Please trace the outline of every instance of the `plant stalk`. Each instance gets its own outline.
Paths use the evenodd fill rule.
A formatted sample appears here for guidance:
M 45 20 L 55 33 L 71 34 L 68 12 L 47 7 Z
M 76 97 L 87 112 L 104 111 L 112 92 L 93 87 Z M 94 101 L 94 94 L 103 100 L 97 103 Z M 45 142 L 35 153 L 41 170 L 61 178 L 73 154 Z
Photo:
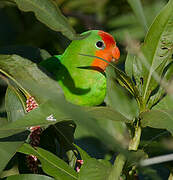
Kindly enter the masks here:
M 130 142 L 129 145 L 129 150 L 134 150 L 135 152 L 138 148 L 140 141 L 141 133 L 141 129 L 140 125 L 137 125 L 135 129 L 135 133 L 133 138 Z

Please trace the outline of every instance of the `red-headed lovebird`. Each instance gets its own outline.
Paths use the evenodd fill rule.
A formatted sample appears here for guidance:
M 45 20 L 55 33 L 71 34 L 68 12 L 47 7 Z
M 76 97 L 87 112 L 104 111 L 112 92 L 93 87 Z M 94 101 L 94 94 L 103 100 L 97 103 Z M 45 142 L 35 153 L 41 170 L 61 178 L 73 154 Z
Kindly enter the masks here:
M 85 55 L 96 56 L 104 59 L 110 62 L 117 62 L 120 56 L 120 52 L 113 37 L 110 34 L 100 30 L 92 30 L 82 33 L 82 35 L 89 34 L 84 39 L 72 41 L 65 51 L 62 55 L 56 55 L 48 59 L 41 62 L 40 65 L 44 67 L 48 71 L 53 74 L 61 87 L 64 93 L 66 100 L 74 104 L 85 106 L 93 106 L 101 104 L 104 100 L 106 93 L 106 78 L 104 74 L 105 69 L 108 65 L 108 63 L 99 59 L 95 57 L 83 56 Z

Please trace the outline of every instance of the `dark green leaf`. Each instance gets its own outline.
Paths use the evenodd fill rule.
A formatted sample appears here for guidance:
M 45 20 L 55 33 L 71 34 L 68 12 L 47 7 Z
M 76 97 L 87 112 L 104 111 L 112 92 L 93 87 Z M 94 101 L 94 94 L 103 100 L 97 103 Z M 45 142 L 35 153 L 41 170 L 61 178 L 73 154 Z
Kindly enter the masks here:
M 139 167 L 139 172 L 143 175 L 144 179 L 147 178 L 145 179 L 158 180 L 163 180 L 163 178 L 161 178 L 158 174 L 156 169 L 153 169 L 149 167 L 141 167 L 140 169 Z
M 55 2 L 52 1 L 54 0 L 44 0 L 44 2 L 41 0 L 14 0 L 18 6 L 20 10 L 27 12 L 31 11 L 35 13 L 36 18 L 43 23 L 53 30 L 55 31 L 59 31 L 61 32 L 71 40 L 80 38 L 81 37 L 77 35 L 74 30 L 69 24 L 66 18 L 62 14 L 59 8 Z
M 18 85 L 20 89 L 22 89 L 24 94 L 26 95 L 35 96 L 38 103 L 41 103 L 47 100 L 47 96 L 43 95 L 40 90 L 45 90 L 49 89 L 47 92 L 51 89 L 51 91 L 56 92 L 61 92 L 61 89 L 57 82 L 53 80 L 37 67 L 37 65 L 29 60 L 16 55 L 0 55 L 0 72 L 1 72 L 7 76 Z M 37 88 L 39 87 L 40 89 Z
M 60 144 L 60 148 L 62 149 L 62 152 L 65 151 L 68 158 L 69 164 L 71 167 L 75 167 L 76 161 L 76 154 L 74 152 L 76 148 L 75 148 L 73 144 L 74 142 L 74 134 L 76 126 L 76 124 L 72 121 L 63 121 L 58 123 L 53 126 L 55 130 L 57 136 Z
M 24 101 L 22 104 L 22 99 L 19 99 L 21 96 L 18 91 L 13 88 L 14 87 L 9 86 L 7 89 L 5 98 L 5 102 L 6 110 L 7 114 L 8 122 L 12 122 L 16 121 L 19 118 L 25 115 L 24 104 L 23 105 Z
M 12 122 L 0 127 L 0 134 L 2 137 L 4 133 L 5 137 L 7 134 L 10 135 L 15 134 L 13 133 L 21 132 L 32 126 L 44 126 L 57 123 L 58 122 L 64 120 L 70 119 L 70 117 L 64 114 L 63 113 L 61 110 L 57 109 L 57 105 L 48 101 L 49 102 L 40 105 L 37 109 L 33 110 L 29 113 L 13 122 Z M 53 120 L 49 120 L 48 117 L 50 116 L 53 115 Z
M 15 6 L 15 3 L 11 0 L 1 0 L 0 7 L 0 8 L 4 8 L 6 6 Z
M 0 153 L 1 157 L 0 166 L 0 175 L 1 173 L 9 161 L 15 154 L 20 146 L 21 146 L 23 142 L 0 142 Z
M 61 144 L 65 150 L 66 151 L 70 150 L 73 146 L 72 143 L 73 145 L 74 139 L 74 134 L 76 126 L 74 122 L 72 121 L 63 121 L 61 122 L 60 122 L 56 124 L 53 126 L 55 129 L 58 136 L 59 140 Z
M 8 119 L 6 118 L 0 118 L 0 126 L 2 126 L 8 123 Z
M 5 180 L 55 180 L 52 178 L 47 176 L 35 174 L 21 174 L 19 175 L 15 175 L 7 177 L 7 179 Z
M 38 157 L 37 158 L 41 161 L 43 171 L 49 175 L 55 178 L 55 179 L 72 180 L 78 179 L 77 177 L 78 175 L 73 169 L 69 167 L 67 163 L 64 162 L 64 161 L 53 154 L 43 149 L 39 148 L 34 148 L 32 147 L 28 144 L 24 144 L 19 150 L 19 152 L 27 154 L 31 154 Z

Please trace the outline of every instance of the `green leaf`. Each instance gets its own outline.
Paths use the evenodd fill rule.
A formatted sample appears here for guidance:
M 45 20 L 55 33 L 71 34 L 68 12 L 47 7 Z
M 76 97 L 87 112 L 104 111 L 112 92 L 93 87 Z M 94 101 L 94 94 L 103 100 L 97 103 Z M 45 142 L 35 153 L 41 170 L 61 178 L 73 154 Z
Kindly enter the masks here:
M 87 108 L 88 113 L 92 115 L 92 116 L 102 129 L 104 129 L 110 133 L 117 141 L 123 145 L 127 145 L 128 144 L 129 136 L 128 138 L 129 134 L 127 133 L 127 129 L 124 123 L 130 123 L 131 121 L 123 116 L 122 114 L 116 111 L 109 107 L 103 107 L 99 106 L 101 107 L 93 107 Z
M 72 121 L 62 121 L 58 123 L 57 123 L 53 126 L 56 131 L 55 130 L 57 138 L 58 136 L 58 141 L 60 145 L 61 150 L 59 151 L 61 152 L 65 152 L 68 158 L 69 165 L 72 167 L 75 167 L 76 161 L 76 155 L 74 151 L 76 150 L 76 149 L 73 144 L 74 142 L 74 134 L 76 126 L 76 124 Z
M 0 126 L 4 125 L 8 123 L 8 119 L 6 118 L 0 118 Z
M 173 29 L 171 24 L 173 17 L 172 13 L 173 9 L 173 1 L 170 0 L 167 4 L 155 19 L 148 32 L 145 38 L 144 43 L 141 48 L 141 53 L 140 51 L 136 52 L 137 51 L 134 47 L 136 56 L 131 51 L 127 57 L 126 68 L 126 72 L 131 76 L 133 75 L 138 89 L 143 98 L 144 105 L 149 109 L 156 103 L 163 94 L 163 89 L 161 88 L 157 89 L 160 84 L 160 81 L 163 74 L 167 65 L 172 61 L 173 45 Z
M 47 176 L 35 174 L 21 174 L 19 175 L 15 175 L 7 177 L 7 179 L 5 180 L 55 180 L 52 178 Z
M 56 123 L 53 127 L 55 128 L 56 132 L 57 135 L 60 143 L 64 150 L 67 151 L 71 149 L 75 149 L 73 148 L 74 146 L 73 147 L 74 138 L 74 134 L 76 126 L 76 124 L 72 121 L 63 121 Z
M 84 162 L 87 162 L 91 157 L 86 153 L 88 152 L 86 152 L 81 148 L 75 144 L 75 146 L 78 150 L 80 154 L 81 158 Z
M 139 22 L 143 27 L 146 32 L 148 29 L 146 19 L 144 14 L 142 5 L 140 0 L 127 0 L 129 4 L 133 10 Z
M 0 166 L 0 174 L 8 163 L 10 159 L 14 156 L 20 146 L 21 146 L 23 142 L 0 142 L 0 153 L 1 157 Z
M 153 109 L 156 110 L 173 110 L 173 97 L 170 95 L 166 95 L 156 106 L 155 105 Z
M 129 52 L 127 55 L 125 65 L 125 70 L 127 74 L 131 79 L 134 78 L 136 85 L 137 88 L 139 92 L 140 96 L 142 96 L 142 77 L 141 75 L 143 71 L 142 63 L 138 60 L 136 56 Z
M 144 127 L 148 126 L 154 128 L 162 129 L 166 129 L 172 133 L 173 135 L 173 111 L 172 109 L 170 110 L 153 110 L 146 112 L 142 113 L 141 116 L 142 120 L 141 118 L 141 125 Z
M 96 119 L 101 120 L 99 121 L 103 120 L 118 121 L 129 123 L 130 123 L 130 120 L 126 118 L 120 113 L 109 107 L 101 106 L 97 107 L 92 107 L 86 108 L 86 111 L 90 114 Z
M 22 90 L 25 95 L 31 96 L 31 95 L 36 97 L 36 101 L 39 103 L 45 102 L 48 98 L 44 94 L 43 96 L 42 91 L 46 91 L 48 92 L 50 90 L 54 92 L 62 92 L 60 87 L 57 82 L 52 79 L 48 76 L 42 71 L 40 70 L 36 64 L 28 60 L 17 55 L 0 55 L 0 71 L 10 79 Z
M 46 25 L 51 29 L 55 31 L 60 31 L 60 32 L 71 40 L 80 38 L 80 36 L 76 34 L 74 30 L 69 24 L 67 20 L 64 15 L 63 16 L 59 8 L 55 2 L 52 1 L 54 0 L 43 0 L 45 1 L 39 0 L 14 0 L 18 6 L 20 10 L 27 12 L 31 11 L 34 12 L 37 19 Z
M 0 133 L 2 137 L 3 132 L 6 136 L 7 132 L 10 135 L 14 134 L 14 132 L 21 132 L 32 126 L 44 126 L 57 123 L 58 122 L 64 120 L 70 119 L 70 117 L 64 114 L 63 113 L 62 111 L 57 108 L 57 104 L 53 103 L 52 103 L 48 101 L 48 102 L 42 104 L 37 108 L 28 113 L 24 116 L 20 118 L 13 122 L 6 124 L 5 125 L 0 127 Z M 47 119 L 47 118 L 52 115 L 54 119 L 52 121 Z M 10 133 L 11 131 L 12 133 L 12 134 Z
M 8 177 L 9 176 L 18 175 L 19 174 L 19 170 L 17 165 L 15 165 L 10 169 L 5 170 L 0 174 L 0 178 Z M 13 160 L 12 159 L 12 161 L 13 161 Z M 10 163 L 9 162 L 9 164 L 10 164 Z M 8 168 L 8 165 L 7 166 Z
M 72 180 L 78 179 L 78 175 L 73 169 L 69 167 L 67 163 L 64 162 L 64 161 L 53 154 L 43 149 L 36 147 L 38 148 L 34 148 L 32 147 L 28 144 L 24 144 L 19 150 L 19 152 L 27 154 L 31 154 L 38 157 L 37 158 L 41 161 L 43 171 L 47 174 L 55 178 L 55 179 Z
M 137 96 L 133 84 L 129 78 L 126 78 L 125 74 L 122 72 L 121 74 L 118 69 L 116 69 L 116 73 L 113 72 L 113 68 L 110 66 L 106 69 L 107 81 L 107 91 L 108 105 L 109 105 L 114 109 L 130 120 L 134 119 L 137 116 L 138 112 L 138 107 L 137 103 L 135 99 L 130 99 L 130 98 L 125 90 L 119 85 L 123 86 L 127 89 L 135 96 Z M 120 84 L 120 85 L 116 82 L 116 80 L 118 80 Z M 116 78 L 116 74 L 117 72 L 118 76 Z M 139 98 L 137 97 L 136 97 L 137 99 Z
M 173 107 L 171 105 L 172 99 L 171 95 L 166 95 L 166 91 L 170 91 L 169 90 L 171 87 L 171 83 L 170 81 L 172 77 L 173 71 L 173 62 L 170 63 L 166 66 L 162 75 L 163 76 L 162 78 L 162 82 L 164 82 L 164 84 L 161 84 L 159 87 L 158 85 L 159 89 L 155 89 L 159 91 L 155 94 L 154 94 L 150 97 L 150 101 L 148 102 L 148 106 L 151 107 L 153 108 L 151 109 L 166 109 L 164 108 L 169 109 Z M 166 84 L 167 82 L 167 86 Z
M 111 169 L 111 165 L 108 161 L 102 160 L 100 161 L 93 158 L 92 158 L 87 161 L 87 162 L 83 164 L 80 170 L 79 176 L 79 180 L 87 180 L 91 179 L 96 180 L 106 180 L 109 174 Z
M 21 96 L 18 91 L 13 88 L 14 87 L 8 86 L 7 90 L 6 91 L 5 102 L 6 110 L 7 114 L 8 122 L 13 122 L 17 120 L 19 118 L 25 115 L 24 104 L 21 103 L 23 102 L 19 99 Z
M 15 3 L 13 1 L 9 0 L 1 0 L 0 8 L 4 8 L 6 6 L 15 6 Z
M 172 15 L 173 7 L 173 0 L 170 0 L 160 13 L 156 18 L 153 23 L 149 30 L 144 42 L 144 44 L 142 48 L 142 52 L 144 56 L 145 57 L 141 57 L 138 61 L 141 61 L 143 64 L 143 70 L 142 74 L 141 74 L 144 81 L 143 86 L 143 97 L 146 103 L 152 91 L 159 84 L 158 79 L 152 74 L 156 73 L 160 77 L 166 65 L 172 60 L 173 46 L 173 29 L 171 23 L 173 19 L 173 13 Z
M 8 126 L 8 124 L 9 124 L 16 121 L 19 118 L 23 117 L 25 114 L 24 107 L 23 109 L 24 105 L 22 102 L 22 96 L 20 92 L 19 92 L 11 86 L 8 86 L 7 91 L 6 89 L 5 104 L 6 108 L 7 116 L 8 119 L 2 119 L 0 120 L 2 124 L 1 123 L 1 127 L 4 126 Z M 17 131 L 13 129 L 7 130 L 0 130 L 0 138 L 6 137 L 17 133 L 22 131 L 26 129 L 21 130 L 17 130 Z
M 141 173 L 142 176 L 143 174 L 144 179 L 146 176 L 146 179 L 157 180 L 162 180 L 163 178 L 164 177 L 161 178 L 158 174 L 157 170 L 155 169 L 153 169 L 149 167 L 140 167 L 138 168 L 140 173 Z

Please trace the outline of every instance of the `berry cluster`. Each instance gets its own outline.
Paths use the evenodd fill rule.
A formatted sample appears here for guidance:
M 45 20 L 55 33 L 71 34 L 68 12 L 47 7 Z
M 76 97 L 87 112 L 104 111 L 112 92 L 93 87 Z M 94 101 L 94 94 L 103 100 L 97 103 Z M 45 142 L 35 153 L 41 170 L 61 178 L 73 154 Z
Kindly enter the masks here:
M 30 142 L 31 146 L 36 147 L 40 144 L 40 135 L 42 131 L 43 130 L 39 127 L 41 126 L 32 126 L 34 127 L 30 127 L 31 134 L 30 135 Z M 38 163 L 39 165 L 37 157 L 32 155 L 28 155 L 27 158 L 27 164 L 30 170 L 35 173 L 38 173 Z M 27 99 L 26 104 L 26 111 L 29 112 L 38 107 L 38 105 L 35 99 L 33 99 L 35 98 L 31 96 Z
M 38 173 L 38 165 L 39 163 L 37 157 L 32 155 L 29 155 L 25 158 L 27 158 L 27 164 L 30 170 L 34 173 Z
M 40 143 L 40 136 L 42 132 L 42 127 L 41 129 L 38 125 L 37 127 L 32 127 L 36 129 L 32 131 L 30 135 L 30 145 L 34 147 L 37 147 Z
M 31 96 L 27 99 L 26 103 L 26 107 L 27 105 L 26 111 L 29 112 L 34 109 L 38 107 L 38 105 L 35 99 L 33 99 L 35 98 Z

